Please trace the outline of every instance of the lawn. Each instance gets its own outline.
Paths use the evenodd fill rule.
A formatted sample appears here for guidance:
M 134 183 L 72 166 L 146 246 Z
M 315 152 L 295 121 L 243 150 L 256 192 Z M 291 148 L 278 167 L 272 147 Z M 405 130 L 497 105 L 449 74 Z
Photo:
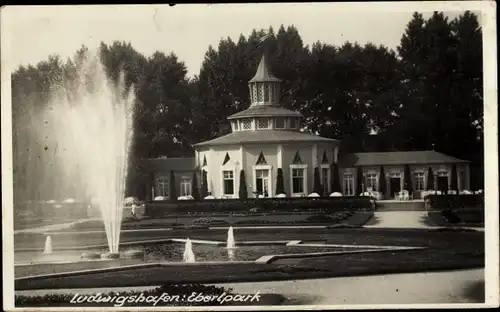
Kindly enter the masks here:
M 292 279 L 346 276 L 443 270 L 484 267 L 484 232 L 453 232 L 426 230 L 372 229 L 262 229 L 242 229 L 235 231 L 236 240 L 286 240 L 321 241 L 332 244 L 381 245 L 427 247 L 423 250 L 378 252 L 358 254 L 347 254 L 301 259 L 282 259 L 270 264 L 245 263 L 226 265 L 205 264 L 201 265 L 167 266 L 81 276 L 34 280 L 17 280 L 15 284 L 16 289 L 71 288 L 162 285 L 168 283 L 219 283 L 245 281 L 283 280 Z M 199 231 L 168 231 L 163 233 L 163 237 L 191 237 L 225 241 L 226 231 L 208 230 Z M 61 269 L 40 266 L 38 273 L 35 267 L 19 267 L 14 268 L 16 276 L 21 276 L 59 271 Z M 82 264 L 64 266 L 64 271 L 81 269 Z M 127 234 L 125 241 L 138 238 Z
M 167 228 L 173 228 L 221 226 L 243 226 L 296 225 L 321 225 L 344 224 L 351 226 L 362 226 L 373 216 L 373 212 L 354 212 L 345 211 L 328 214 L 322 213 L 306 213 L 270 214 L 245 214 L 223 215 L 212 217 L 189 216 L 185 215 L 174 216 L 165 218 L 136 218 L 126 217 L 122 222 L 122 230 L 150 229 Z M 88 221 L 75 224 L 65 229 L 59 230 L 64 232 L 83 231 L 104 231 L 104 224 L 98 220 L 90 220 Z
M 481 211 L 477 210 L 457 210 L 453 211 L 429 211 L 428 214 L 429 224 L 446 227 L 455 227 L 459 226 L 470 227 L 484 227 L 484 215 Z

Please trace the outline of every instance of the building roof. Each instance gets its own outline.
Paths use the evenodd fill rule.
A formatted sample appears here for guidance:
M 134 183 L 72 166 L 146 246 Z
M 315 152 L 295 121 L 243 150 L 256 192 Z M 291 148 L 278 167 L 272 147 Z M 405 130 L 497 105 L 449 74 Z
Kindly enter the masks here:
M 253 131 L 237 131 L 211 140 L 198 143 L 193 145 L 194 147 L 220 145 L 225 145 L 247 143 L 263 143 L 286 142 L 338 142 L 338 140 L 326 138 L 306 133 L 296 131 L 278 130 L 255 130 Z
M 402 165 L 406 164 L 410 165 L 425 164 L 466 163 L 470 161 L 463 160 L 441 153 L 434 151 L 407 151 L 403 152 L 385 152 L 363 153 L 354 153 L 341 155 L 339 161 L 342 166 L 369 166 L 392 165 Z
M 247 109 L 239 112 L 232 115 L 227 118 L 229 120 L 238 118 L 253 117 L 298 117 L 302 118 L 303 116 L 301 113 L 284 108 L 279 106 L 265 105 L 254 105 L 256 106 L 251 106 Z
M 265 55 L 266 54 L 263 54 L 259 63 L 255 76 L 249 81 L 250 83 L 255 82 L 281 82 L 281 80 L 277 78 L 269 71 L 267 61 Z
M 161 157 L 159 158 L 151 158 L 146 160 L 147 166 L 150 172 L 172 171 L 192 171 L 195 167 L 195 157 L 186 158 L 188 157 L 177 157 L 173 158 L 167 157 Z

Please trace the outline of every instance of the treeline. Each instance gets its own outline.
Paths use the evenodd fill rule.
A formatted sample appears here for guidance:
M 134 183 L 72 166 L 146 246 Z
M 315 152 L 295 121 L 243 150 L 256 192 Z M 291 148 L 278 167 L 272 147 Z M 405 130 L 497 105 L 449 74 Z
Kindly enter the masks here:
M 420 13 L 414 13 L 395 52 L 379 45 L 345 42 L 341 47 L 319 42 L 305 47 L 297 28 L 293 26 L 255 30 L 248 36 L 241 35 L 236 42 L 229 38 L 220 40 L 218 47 L 208 47 L 198 76 L 188 78 L 185 64 L 173 53 L 167 54 L 158 51 L 148 57 L 136 51 L 129 43 L 117 42 L 110 44 L 101 43 L 99 52 L 109 77 L 115 82 L 123 71 L 127 88 L 134 88 L 136 99 L 135 137 L 133 147 L 134 172 L 140 172 L 138 159 L 165 156 L 193 155 L 191 144 L 213 138 L 228 131 L 226 116 L 249 107 L 248 84 L 264 51 L 268 52 L 271 69 L 276 76 L 283 80 L 281 101 L 284 106 L 302 112 L 306 117 L 302 126 L 307 131 L 342 140 L 343 151 L 435 150 L 472 161 L 473 187 L 480 188 L 483 181 L 483 143 L 482 32 L 476 15 L 468 11 L 450 21 L 442 13 L 436 12 L 426 20 Z M 70 79 L 87 47 L 82 47 L 73 58 L 65 61 L 56 55 L 33 66 L 18 68 L 12 75 L 14 142 L 22 142 L 24 130 L 29 124 L 29 115 L 49 105 L 48 100 L 54 82 L 61 83 L 61 77 Z M 29 168 L 29 157 L 22 153 L 23 144 L 14 144 L 15 168 Z M 266 32 L 271 35 L 263 45 L 258 41 Z M 142 178 L 134 175 L 131 181 Z

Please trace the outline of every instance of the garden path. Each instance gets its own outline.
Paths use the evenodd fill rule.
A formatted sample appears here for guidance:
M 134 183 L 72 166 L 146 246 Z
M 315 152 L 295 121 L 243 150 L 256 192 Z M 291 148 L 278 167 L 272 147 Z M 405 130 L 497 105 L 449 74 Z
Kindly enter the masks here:
M 433 227 L 428 225 L 425 221 L 427 218 L 427 212 L 423 211 L 376 211 L 372 219 L 365 227 L 384 228 L 428 228 Z
M 367 276 L 285 281 L 230 284 L 217 285 L 232 288 L 238 293 L 252 293 L 258 291 L 262 293 L 279 293 L 288 297 L 286 304 L 332 305 L 355 304 L 422 304 L 445 303 L 463 303 L 484 302 L 484 269 L 426 273 L 396 274 Z

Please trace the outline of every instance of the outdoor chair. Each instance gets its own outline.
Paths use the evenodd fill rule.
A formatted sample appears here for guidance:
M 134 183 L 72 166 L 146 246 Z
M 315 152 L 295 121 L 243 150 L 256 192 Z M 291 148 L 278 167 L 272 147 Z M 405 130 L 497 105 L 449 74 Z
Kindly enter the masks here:
M 401 192 L 401 196 L 402 200 L 408 200 L 410 199 L 409 192 L 406 190 L 402 190 Z
M 395 195 L 395 200 L 402 200 L 402 192 L 397 192 Z

